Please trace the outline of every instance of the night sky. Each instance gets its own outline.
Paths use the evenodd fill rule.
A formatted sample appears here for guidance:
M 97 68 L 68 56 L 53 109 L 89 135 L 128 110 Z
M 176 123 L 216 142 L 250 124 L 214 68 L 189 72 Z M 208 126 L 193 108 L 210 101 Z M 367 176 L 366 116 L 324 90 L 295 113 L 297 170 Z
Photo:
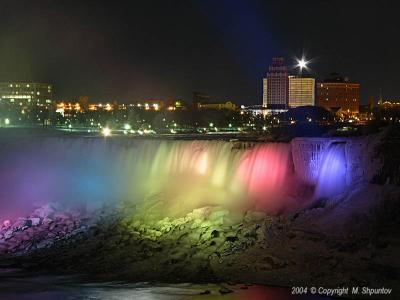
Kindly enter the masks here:
M 322 79 L 334 71 L 361 83 L 361 98 L 365 104 L 369 95 L 377 97 L 381 87 L 384 98 L 400 98 L 400 18 L 398 14 L 400 4 L 395 1 L 319 1 L 315 0 L 291 1 L 212 0 L 184 1 L 55 1 L 30 0 L 24 1 L 0 1 L 0 81 L 36 81 L 54 83 L 55 99 L 64 99 L 88 94 L 91 100 L 120 100 L 124 101 L 173 97 L 191 101 L 193 90 L 211 94 L 217 100 L 230 100 L 242 104 L 260 104 L 262 100 L 262 79 L 273 56 L 285 56 L 289 66 L 294 66 L 294 57 L 300 57 L 304 52 L 308 59 L 314 59 L 310 65 L 313 76 Z

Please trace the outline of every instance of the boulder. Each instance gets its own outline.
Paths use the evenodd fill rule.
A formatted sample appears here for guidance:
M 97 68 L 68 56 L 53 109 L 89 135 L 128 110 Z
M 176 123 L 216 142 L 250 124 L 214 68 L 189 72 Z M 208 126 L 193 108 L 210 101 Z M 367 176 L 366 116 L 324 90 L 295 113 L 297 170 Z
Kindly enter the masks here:
M 227 288 L 223 286 L 219 289 L 220 294 L 223 294 L 221 295 L 231 293 L 234 291 L 232 290 Z
M 37 226 L 41 224 L 41 219 L 38 217 L 32 217 L 29 219 L 31 223 L 31 226 Z
M 11 221 L 10 220 L 7 220 L 3 221 L 3 227 L 5 228 L 9 228 L 11 225 Z
M 9 229 L 9 230 L 5 232 L 4 237 L 5 241 L 6 240 L 12 237 L 14 232 L 12 229 Z
M 12 227 L 16 230 L 21 230 L 23 227 L 28 226 L 28 227 L 31 226 L 31 222 L 24 218 L 19 218 L 13 225 Z

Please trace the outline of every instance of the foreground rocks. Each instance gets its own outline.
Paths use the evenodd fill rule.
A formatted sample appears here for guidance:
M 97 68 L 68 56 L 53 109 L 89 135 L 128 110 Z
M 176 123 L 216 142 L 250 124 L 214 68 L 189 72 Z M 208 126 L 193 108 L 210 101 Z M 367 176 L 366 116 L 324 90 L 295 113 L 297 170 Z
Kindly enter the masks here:
M 149 206 L 125 206 L 105 209 L 88 216 L 71 212 L 61 214 L 56 210 L 47 208 L 51 213 L 34 212 L 30 217 L 2 227 L 0 240 L 3 262 L 20 266 L 69 272 L 85 272 L 106 280 L 125 279 L 135 281 L 252 283 L 285 286 L 317 286 L 332 287 L 349 286 L 388 287 L 398 291 L 400 263 L 399 258 L 400 242 L 398 233 L 400 200 L 398 187 L 366 186 L 327 202 L 322 200 L 313 207 L 292 215 L 280 216 L 268 216 L 260 212 L 236 212 L 227 210 L 222 207 L 202 207 L 180 216 L 162 216 L 162 210 L 153 211 Z
M 9 220 L 5 220 L 0 228 L 0 256 L 8 254 L 21 255 L 27 254 L 41 249 L 50 247 L 61 240 L 69 239 L 76 235 L 86 231 L 92 219 L 90 215 L 85 215 L 80 212 L 76 211 L 65 210 L 61 207 L 55 204 L 49 204 L 35 210 L 30 216 L 24 218 L 20 218 L 13 223 Z

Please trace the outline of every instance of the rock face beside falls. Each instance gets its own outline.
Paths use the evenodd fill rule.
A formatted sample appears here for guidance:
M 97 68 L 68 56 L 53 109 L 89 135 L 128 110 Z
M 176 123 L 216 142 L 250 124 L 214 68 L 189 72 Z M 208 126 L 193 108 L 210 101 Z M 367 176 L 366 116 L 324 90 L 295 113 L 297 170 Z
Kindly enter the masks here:
M 400 205 L 400 191 L 394 186 L 365 185 L 347 194 L 340 195 L 328 202 L 321 201 L 314 206 L 291 215 L 281 216 L 268 216 L 264 213 L 251 211 L 239 213 L 216 206 L 209 206 L 193 210 L 185 215 L 173 217 L 164 217 L 147 206 L 127 206 L 99 211 L 93 214 L 89 223 L 86 216 L 70 215 L 66 218 L 59 218 L 55 212 L 46 216 L 35 215 L 39 220 L 34 224 L 2 229 L 0 237 L 1 264 L 70 272 L 85 272 L 106 279 L 122 279 L 142 281 L 195 282 L 201 281 L 214 282 L 253 283 L 284 286 L 309 285 L 330 287 L 347 286 L 361 286 L 398 288 L 400 265 L 399 257 L 400 243 L 398 232 Z M 48 223 L 58 225 L 52 227 Z

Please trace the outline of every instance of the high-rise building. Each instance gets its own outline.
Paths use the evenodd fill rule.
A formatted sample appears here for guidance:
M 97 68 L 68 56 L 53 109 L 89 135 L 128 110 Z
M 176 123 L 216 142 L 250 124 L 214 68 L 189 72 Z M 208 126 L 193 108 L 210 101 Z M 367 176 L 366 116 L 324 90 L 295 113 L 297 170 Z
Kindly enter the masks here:
M 301 106 L 315 106 L 315 78 L 306 78 L 293 76 L 289 76 L 289 107 L 293 108 Z
M 329 110 L 334 110 L 336 111 L 340 109 L 343 113 L 359 113 L 360 97 L 360 84 L 351 82 L 346 78 L 341 77 L 336 73 L 332 73 L 330 77 L 324 80 L 324 82 L 317 84 L 317 105 L 325 108 Z
M 267 75 L 266 90 L 267 98 L 266 105 L 268 109 L 276 110 L 287 109 L 288 107 L 288 95 L 289 97 L 288 88 L 289 84 L 288 73 L 287 68 L 282 57 L 273 58 L 272 64 L 269 68 Z

